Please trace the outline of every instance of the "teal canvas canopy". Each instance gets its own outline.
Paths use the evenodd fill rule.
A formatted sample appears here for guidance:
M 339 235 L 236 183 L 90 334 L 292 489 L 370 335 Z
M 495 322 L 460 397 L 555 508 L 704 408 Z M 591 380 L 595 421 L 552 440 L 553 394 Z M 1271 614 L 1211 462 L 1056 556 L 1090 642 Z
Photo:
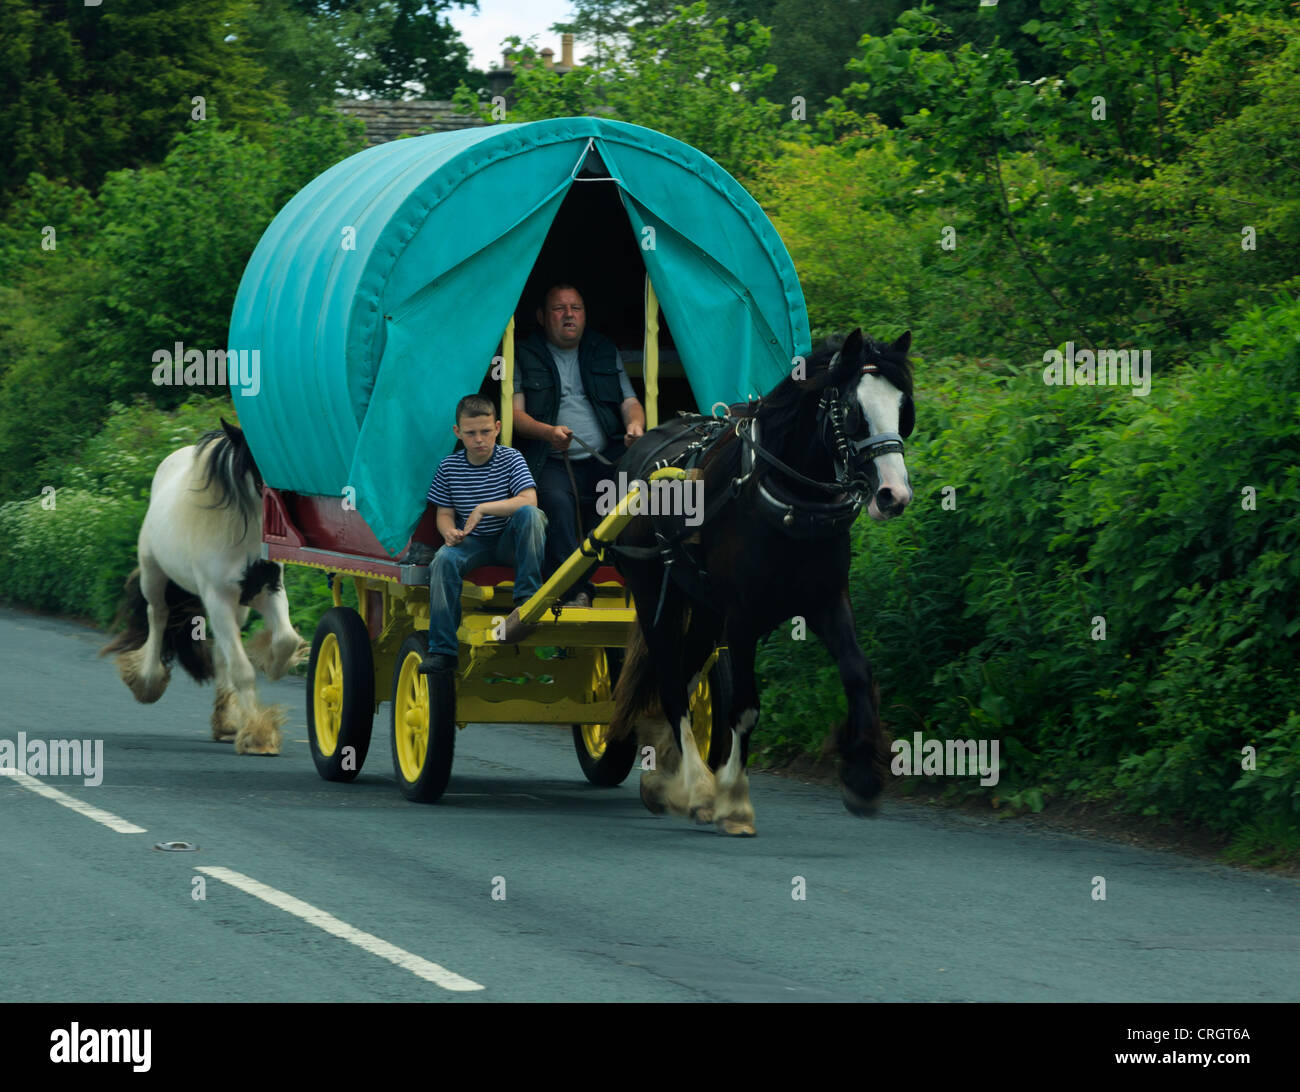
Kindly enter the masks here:
M 614 181 L 698 406 L 732 402 L 768 390 L 790 370 L 792 357 L 810 350 L 803 295 L 786 249 L 760 207 L 733 178 L 700 151 L 655 131 L 611 120 L 586 117 L 482 127 L 401 140 L 367 149 L 333 166 L 302 189 L 277 215 L 258 243 L 241 280 L 231 320 L 229 351 L 258 362 L 254 382 L 231 369 L 232 397 L 258 466 L 268 486 L 308 494 L 354 497 L 357 510 L 391 554 L 401 550 L 421 516 L 434 470 L 451 445 L 452 413 L 459 398 L 478 389 L 562 202 L 592 151 Z

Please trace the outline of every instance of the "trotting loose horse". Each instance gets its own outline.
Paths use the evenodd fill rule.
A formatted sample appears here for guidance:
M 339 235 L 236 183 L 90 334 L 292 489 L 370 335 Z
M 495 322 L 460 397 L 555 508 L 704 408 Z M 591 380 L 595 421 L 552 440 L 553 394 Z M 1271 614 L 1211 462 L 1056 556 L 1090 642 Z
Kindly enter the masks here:
M 622 739 L 635 725 L 639 743 L 655 746 L 655 769 L 642 774 L 641 797 L 649 810 L 686 816 L 734 836 L 756 833 L 745 770 L 751 736 L 760 715 L 754 666 L 757 642 L 782 622 L 801 615 L 836 660 L 848 700 L 848 717 L 838 734 L 843 800 L 850 813 L 873 815 L 888 772 L 888 741 L 879 722 L 871 668 L 856 639 L 849 599 L 850 527 L 864 503 L 871 518 L 882 521 L 902 513 L 912 496 L 901 443 L 914 427 L 909 331 L 887 346 L 853 332 L 846 340 L 830 340 L 764 398 L 727 418 L 725 427 L 703 417 L 682 417 L 649 432 L 629 449 L 619 466 L 632 478 L 646 479 L 658 466 L 696 464 L 703 473 L 704 519 L 698 528 L 668 516 L 642 515 L 627 526 L 613 550 L 636 604 L 638 620 L 615 692 L 616 711 L 609 738 Z M 729 647 L 734 690 L 728 741 L 713 752 L 713 769 L 700 756 L 690 736 L 687 688 L 719 643 Z
M 285 707 L 261 705 L 255 687 L 255 665 L 274 681 L 301 659 L 307 648 L 290 622 L 280 563 L 261 560 L 262 480 L 241 430 L 222 421 L 223 429 L 208 432 L 196 444 L 174 451 L 157 468 L 138 542 L 138 568 L 129 576 L 118 622 L 126 626 L 100 653 L 115 653 L 120 675 L 140 703 L 155 703 L 167 688 L 173 658 L 199 683 L 215 676 L 217 691 L 211 723 L 214 740 L 233 740 L 236 754 L 279 754 Z M 263 617 L 266 628 L 244 645 L 239 634 L 251 607 Z

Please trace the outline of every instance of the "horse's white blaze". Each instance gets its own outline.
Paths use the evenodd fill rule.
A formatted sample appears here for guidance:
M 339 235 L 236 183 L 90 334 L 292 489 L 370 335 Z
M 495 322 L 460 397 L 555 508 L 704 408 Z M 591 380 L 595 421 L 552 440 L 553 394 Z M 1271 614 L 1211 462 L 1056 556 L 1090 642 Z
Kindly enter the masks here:
M 864 373 L 856 389 L 856 395 L 860 409 L 870 423 L 872 433 L 899 432 L 903 394 L 880 374 Z M 888 490 L 896 506 L 893 511 L 887 513 L 881 510 L 874 495 L 869 501 L 868 514 L 875 520 L 887 519 L 898 512 L 912 500 L 910 481 L 902 453 L 893 452 L 877 457 L 874 461 L 879 480 L 879 491 Z
M 892 497 L 899 507 L 888 513 L 881 510 L 877 503 L 877 497 L 873 496 L 868 505 L 868 513 L 873 519 L 882 520 L 896 514 L 912 500 L 910 482 L 903 455 L 897 452 L 891 452 L 875 459 L 880 490 L 888 489 Z

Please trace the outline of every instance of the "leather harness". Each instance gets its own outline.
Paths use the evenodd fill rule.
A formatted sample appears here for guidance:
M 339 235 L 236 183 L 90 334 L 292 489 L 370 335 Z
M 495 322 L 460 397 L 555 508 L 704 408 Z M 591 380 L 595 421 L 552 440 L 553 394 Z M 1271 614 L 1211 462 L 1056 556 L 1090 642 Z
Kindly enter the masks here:
M 634 560 L 661 559 L 665 569 L 653 625 L 658 625 L 670 576 L 692 599 L 709 600 L 714 588 L 702 559 L 689 547 L 699 542 L 699 532 L 754 478 L 758 513 L 769 525 L 791 538 L 803 540 L 826 538 L 847 531 L 868 499 L 870 484 L 866 470 L 869 461 L 884 454 L 904 451 L 903 437 L 897 432 L 876 433 L 859 440 L 853 437 L 866 423 L 856 402 L 849 409 L 838 387 L 825 388 L 818 405 L 818 433 L 831 452 L 837 478 L 832 483 L 811 479 L 784 463 L 763 445 L 758 414 L 762 401 L 728 406 L 725 417 L 678 413 L 680 427 L 642 457 L 638 473 L 647 477 L 656 470 L 671 466 L 689 470 L 705 467 L 723 445 L 733 439 L 742 443 L 741 473 L 708 500 L 699 525 L 674 527 L 675 518 L 651 513 L 657 545 L 647 547 L 625 546 L 592 537 L 597 550 Z M 762 463 L 805 487 L 828 496 L 823 502 L 782 495 L 783 490 L 761 476 Z M 695 437 L 678 451 L 662 454 L 691 434 Z M 879 374 L 878 366 L 867 364 L 861 373 Z M 580 548 L 587 557 L 594 557 L 584 542 Z M 832 372 L 839 357 L 838 352 L 829 367 Z

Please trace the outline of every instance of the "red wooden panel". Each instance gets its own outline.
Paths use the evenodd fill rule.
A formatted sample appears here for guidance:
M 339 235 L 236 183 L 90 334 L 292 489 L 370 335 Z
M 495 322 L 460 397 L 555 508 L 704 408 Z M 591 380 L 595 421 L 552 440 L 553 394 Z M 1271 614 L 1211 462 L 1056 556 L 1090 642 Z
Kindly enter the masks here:
M 281 547 L 305 547 L 332 551 L 389 563 L 393 561 L 358 512 L 344 507 L 342 498 L 298 494 L 267 488 L 263 498 L 263 540 L 269 544 Z M 503 566 L 483 566 L 467 575 L 466 579 L 480 586 L 489 587 L 514 579 L 514 569 Z M 441 537 L 436 528 L 436 506 L 426 504 L 426 510 L 411 540 L 438 546 Z M 592 583 L 625 583 L 615 568 L 607 564 L 596 567 L 591 577 Z M 395 575 L 396 569 L 373 568 L 374 575 Z M 285 558 L 294 556 L 292 551 L 272 551 L 272 557 Z

